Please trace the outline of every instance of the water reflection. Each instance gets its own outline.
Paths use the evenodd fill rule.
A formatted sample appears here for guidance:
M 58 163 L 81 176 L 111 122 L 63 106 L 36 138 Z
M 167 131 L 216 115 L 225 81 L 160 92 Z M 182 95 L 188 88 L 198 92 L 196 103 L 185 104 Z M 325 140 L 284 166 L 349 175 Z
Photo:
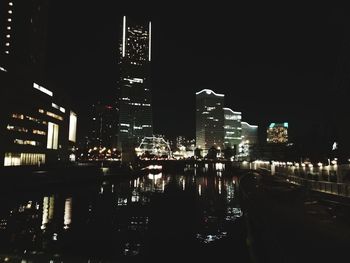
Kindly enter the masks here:
M 189 166 L 185 168 L 184 174 L 151 174 L 120 183 L 105 181 L 99 185 L 89 185 L 73 191 L 57 190 L 51 193 L 34 194 L 29 193 L 9 199 L 5 206 L 0 207 L 0 254 L 15 254 L 19 260 L 10 262 L 32 262 L 28 258 L 40 255 L 55 255 L 60 258 L 60 263 L 65 261 L 60 257 L 80 257 L 84 255 L 86 262 L 92 258 L 111 258 L 136 257 L 141 255 L 148 256 L 168 250 L 172 248 L 171 244 L 185 243 L 199 249 L 204 245 L 210 245 L 222 240 L 229 239 L 238 218 L 243 217 L 237 197 L 237 178 L 225 173 L 225 164 L 207 164 L 202 166 Z M 0 262 L 6 258 L 0 255 Z M 51 260 L 56 263 L 56 258 Z

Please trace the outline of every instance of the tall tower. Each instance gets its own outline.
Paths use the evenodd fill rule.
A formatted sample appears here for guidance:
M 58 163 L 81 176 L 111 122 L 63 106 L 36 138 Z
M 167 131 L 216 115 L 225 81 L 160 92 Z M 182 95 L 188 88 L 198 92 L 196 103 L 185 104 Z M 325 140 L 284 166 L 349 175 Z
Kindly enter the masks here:
M 145 136 L 152 136 L 153 132 L 152 107 L 150 74 L 151 56 L 151 22 L 147 21 L 141 21 L 133 20 L 128 17 L 124 16 L 122 20 L 122 33 L 119 54 L 119 69 L 120 69 L 118 106 L 120 110 L 119 115 L 118 144 L 119 148 L 127 148 L 136 146 Z
M 196 93 L 196 146 L 202 149 L 205 156 L 209 149 L 213 146 L 217 148 L 223 149 L 224 145 L 224 112 L 223 108 L 224 102 L 224 94 L 218 94 L 209 89 L 205 89 Z

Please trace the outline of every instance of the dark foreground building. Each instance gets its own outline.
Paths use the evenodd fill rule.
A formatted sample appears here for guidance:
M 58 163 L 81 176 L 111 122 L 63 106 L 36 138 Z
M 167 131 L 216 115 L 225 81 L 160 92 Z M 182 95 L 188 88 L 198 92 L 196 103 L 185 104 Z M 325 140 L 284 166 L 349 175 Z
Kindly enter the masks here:
M 37 165 L 71 159 L 74 160 L 74 146 L 76 139 L 77 114 L 70 110 L 70 102 L 50 87 L 46 80 L 46 53 L 49 1 L 45 0 L 19 1 L 9 1 L 1 1 L 0 32 L 0 87 L 0 166 Z

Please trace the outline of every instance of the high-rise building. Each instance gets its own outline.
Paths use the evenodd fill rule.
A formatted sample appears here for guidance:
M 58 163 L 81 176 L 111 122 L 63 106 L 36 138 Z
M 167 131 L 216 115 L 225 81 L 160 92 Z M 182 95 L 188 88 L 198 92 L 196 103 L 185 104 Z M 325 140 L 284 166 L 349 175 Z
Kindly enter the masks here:
M 246 122 L 242 122 L 242 141 L 239 146 L 239 152 L 238 159 L 243 160 L 250 160 L 252 156 L 252 149 L 254 145 L 258 144 L 258 126 L 256 125 L 250 125 L 250 124 Z
M 120 148 L 127 148 L 131 149 L 141 142 L 144 137 L 148 137 L 153 135 L 152 105 L 151 96 L 151 83 L 150 76 L 151 54 L 151 22 L 147 21 L 138 21 L 124 16 L 122 22 L 121 38 L 119 57 L 119 64 L 120 76 L 118 85 L 119 91 L 118 106 L 120 110 L 119 115 L 118 144 Z
M 207 89 L 204 89 L 196 93 L 196 146 L 202 149 L 205 156 L 211 147 L 214 147 L 218 149 L 223 149 L 224 145 L 224 112 L 223 108 L 224 104 L 224 94 L 218 94 L 211 90 Z
M 48 11 L 49 0 L 32 0 L 28 1 L 16 0 L 3 0 L 0 4 L 0 25 L 1 29 L 0 42 L 0 49 L 1 67 L 9 71 L 15 69 L 17 73 L 31 78 L 36 82 L 42 82 L 45 73 L 47 37 Z
M 225 131 L 224 144 L 226 148 L 229 147 L 233 149 L 238 149 L 238 145 L 241 143 L 242 139 L 242 126 L 241 122 L 242 116 L 241 112 L 236 112 L 229 108 L 223 108 L 224 112 L 224 129 Z
M 250 124 L 246 122 L 242 122 L 242 140 L 245 141 L 250 144 L 257 144 L 258 142 L 258 126 L 256 125 L 250 125 Z
M 267 142 L 270 143 L 288 143 L 288 123 L 286 122 L 282 123 L 271 123 L 268 128 L 267 131 Z

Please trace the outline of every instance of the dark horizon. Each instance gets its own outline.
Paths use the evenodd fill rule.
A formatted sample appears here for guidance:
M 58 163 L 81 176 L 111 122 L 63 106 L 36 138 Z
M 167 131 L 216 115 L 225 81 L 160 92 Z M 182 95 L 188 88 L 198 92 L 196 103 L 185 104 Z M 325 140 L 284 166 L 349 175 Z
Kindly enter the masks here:
M 195 92 L 206 88 L 225 94 L 226 107 L 242 112 L 243 121 L 259 125 L 261 135 L 270 122 L 289 122 L 291 127 L 312 129 L 313 126 L 326 121 L 339 113 L 333 110 L 338 102 L 330 100 L 330 95 L 334 95 L 336 76 L 339 72 L 339 58 L 345 51 L 347 20 L 345 12 L 341 9 L 324 6 L 297 7 L 276 9 L 264 8 L 227 10 L 224 6 L 213 8 L 204 5 L 196 11 L 189 8 L 185 11 L 178 7 L 167 9 L 162 7 L 155 12 L 155 5 L 151 4 L 135 11 L 132 7 L 118 3 L 111 3 L 97 6 L 86 3 L 70 3 L 68 10 L 64 2 L 52 4 L 50 18 L 49 57 L 49 79 L 72 96 L 80 118 L 80 124 L 84 127 L 86 112 L 91 104 L 100 99 L 113 101 L 116 93 L 116 82 L 118 78 L 117 51 L 121 18 L 123 14 L 145 18 L 152 21 L 152 84 L 154 130 L 156 134 L 164 134 L 171 137 L 178 135 L 194 137 L 195 129 Z M 101 93 L 96 95 L 97 90 Z

